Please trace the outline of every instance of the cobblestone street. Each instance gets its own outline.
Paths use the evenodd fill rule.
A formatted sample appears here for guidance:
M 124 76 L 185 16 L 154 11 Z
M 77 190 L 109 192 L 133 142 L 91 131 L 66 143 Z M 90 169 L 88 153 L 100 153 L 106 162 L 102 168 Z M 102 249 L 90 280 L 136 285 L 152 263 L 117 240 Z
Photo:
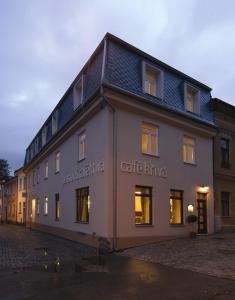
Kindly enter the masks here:
M 210 236 L 197 236 L 197 239 L 183 238 L 174 240 L 155 243 L 125 250 L 122 254 L 130 257 L 169 266 L 176 268 L 185 269 L 225 278 L 235 279 L 235 233 L 225 233 L 223 234 L 218 234 Z

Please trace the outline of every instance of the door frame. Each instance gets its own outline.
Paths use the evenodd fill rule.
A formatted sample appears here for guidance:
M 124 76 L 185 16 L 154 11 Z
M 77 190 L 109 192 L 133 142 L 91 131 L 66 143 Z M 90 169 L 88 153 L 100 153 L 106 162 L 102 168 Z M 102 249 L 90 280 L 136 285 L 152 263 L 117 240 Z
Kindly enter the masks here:
M 203 193 L 197 192 L 196 198 L 197 208 L 198 219 L 197 226 L 197 233 L 200 234 L 208 234 L 208 210 L 207 206 L 208 200 L 208 193 Z M 200 210 L 203 210 L 202 215 L 204 219 L 203 222 L 199 222 L 200 220 L 199 212 L 199 203 L 203 203 L 204 206 L 202 207 L 200 207 Z M 199 223 L 206 227 L 201 230 L 199 228 Z

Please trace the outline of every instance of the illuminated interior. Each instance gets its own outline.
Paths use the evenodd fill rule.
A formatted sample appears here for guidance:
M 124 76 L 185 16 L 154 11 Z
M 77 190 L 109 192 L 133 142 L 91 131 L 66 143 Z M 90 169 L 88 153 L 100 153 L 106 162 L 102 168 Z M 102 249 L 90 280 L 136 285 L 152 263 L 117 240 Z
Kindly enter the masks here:
M 135 194 L 135 224 L 138 225 L 151 224 L 151 188 L 140 187 L 136 187 Z

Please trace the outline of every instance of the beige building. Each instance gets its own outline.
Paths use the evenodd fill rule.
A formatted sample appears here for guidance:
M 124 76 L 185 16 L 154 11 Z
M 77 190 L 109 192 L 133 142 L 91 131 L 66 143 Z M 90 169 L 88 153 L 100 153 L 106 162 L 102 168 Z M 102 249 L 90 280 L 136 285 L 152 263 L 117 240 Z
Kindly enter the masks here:
M 214 179 L 215 191 L 215 207 L 216 229 L 231 228 L 235 229 L 235 107 L 219 99 L 213 99 L 214 116 L 216 125 L 218 126 L 217 134 L 215 138 L 214 147 L 214 173 L 215 181 Z
M 26 220 L 26 177 L 22 167 L 19 169 L 15 171 L 15 175 L 17 178 L 17 223 L 20 224 L 25 224 Z
M 17 198 L 18 194 L 17 187 L 17 177 L 15 176 L 6 181 L 6 182 L 4 185 L 3 201 L 5 208 L 5 214 L 4 219 L 6 222 L 15 223 L 17 222 Z
M 214 232 L 213 166 L 213 138 L 216 132 L 210 107 L 210 88 L 113 36 L 108 33 L 104 39 L 76 78 L 26 150 L 25 165 L 24 169 L 27 175 L 27 225 L 37 229 L 49 232 L 96 246 L 100 236 L 106 239 L 114 249 L 121 248 L 176 236 L 187 236 L 191 230 L 191 225 L 187 223 L 187 216 L 192 213 L 198 215 L 197 234 L 209 234 Z

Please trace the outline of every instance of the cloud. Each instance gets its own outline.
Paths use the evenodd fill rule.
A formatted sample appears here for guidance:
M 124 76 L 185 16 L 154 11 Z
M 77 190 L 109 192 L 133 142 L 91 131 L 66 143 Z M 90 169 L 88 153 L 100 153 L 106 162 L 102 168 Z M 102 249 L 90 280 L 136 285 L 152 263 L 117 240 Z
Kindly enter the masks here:
M 29 1 L 25 0 L 2 0 L 0 4 L 0 34 L 1 38 L 0 57 L 1 72 L 0 107 L 1 116 L 0 121 L 1 128 L 0 139 L 0 156 L 9 156 L 13 163 L 13 168 L 18 166 L 23 162 L 25 149 L 79 71 L 88 59 L 106 32 L 110 32 L 189 75 L 207 84 L 213 88 L 213 96 L 217 96 L 235 105 L 235 96 L 232 88 L 235 74 L 233 66 L 235 62 L 234 53 L 235 43 L 232 38 L 235 36 L 234 1 L 227 0 L 225 5 L 223 1 L 175 0 L 131 0 L 127 1 L 115 0 L 89 0 L 85 1 L 67 0 L 58 1 L 54 0 Z

